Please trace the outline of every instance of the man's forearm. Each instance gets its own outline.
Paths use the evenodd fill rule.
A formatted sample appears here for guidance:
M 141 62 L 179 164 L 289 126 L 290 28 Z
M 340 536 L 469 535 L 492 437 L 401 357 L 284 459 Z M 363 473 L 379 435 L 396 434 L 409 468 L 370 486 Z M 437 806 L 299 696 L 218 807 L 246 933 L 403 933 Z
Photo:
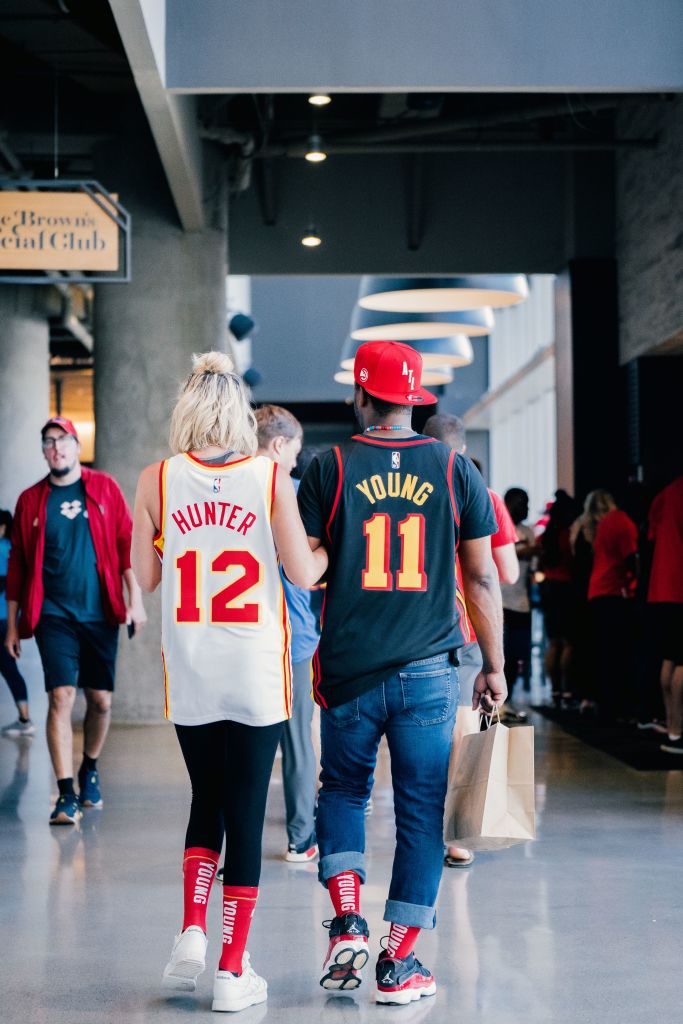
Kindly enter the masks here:
M 8 627 L 12 628 L 16 628 L 17 622 L 19 602 L 7 599 L 7 617 Z
M 469 577 L 463 575 L 463 584 L 468 614 L 472 622 L 483 658 L 484 670 L 492 672 L 502 672 L 504 663 L 503 646 L 503 619 L 500 586 L 494 572 Z
M 129 606 L 142 601 L 142 591 L 131 567 L 122 573 L 122 577 L 128 594 L 128 600 Z

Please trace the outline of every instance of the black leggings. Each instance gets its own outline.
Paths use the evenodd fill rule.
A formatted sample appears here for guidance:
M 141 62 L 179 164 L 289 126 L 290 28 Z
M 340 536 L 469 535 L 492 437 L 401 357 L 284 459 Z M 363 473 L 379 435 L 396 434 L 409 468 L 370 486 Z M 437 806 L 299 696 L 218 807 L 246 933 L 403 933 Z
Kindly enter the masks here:
M 226 838 L 224 884 L 257 887 L 260 879 L 262 836 L 268 788 L 275 755 L 281 736 L 284 722 L 262 727 L 247 726 L 228 720 L 197 726 L 175 726 L 177 734 L 192 786 L 192 801 L 185 847 L 200 847 L 220 852 L 224 834 Z

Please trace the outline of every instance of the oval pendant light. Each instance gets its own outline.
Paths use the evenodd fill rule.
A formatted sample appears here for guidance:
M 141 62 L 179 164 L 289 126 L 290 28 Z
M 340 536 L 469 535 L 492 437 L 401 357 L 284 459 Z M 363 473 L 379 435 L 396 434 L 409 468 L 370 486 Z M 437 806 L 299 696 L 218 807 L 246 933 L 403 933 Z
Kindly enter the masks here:
M 410 342 L 417 339 L 433 339 L 439 337 L 449 337 L 455 334 L 474 336 L 486 336 L 494 329 L 494 316 L 492 310 L 487 307 L 477 309 L 447 312 L 416 313 L 412 314 L 375 311 L 356 306 L 353 312 L 351 322 L 351 336 L 361 341 L 382 340 L 389 338 L 393 340 Z
M 489 306 L 496 308 L 515 305 L 528 297 L 528 284 L 524 274 L 510 275 L 472 275 L 452 277 L 386 277 L 364 276 L 361 281 L 358 303 L 363 308 L 388 312 L 425 313 L 464 310 Z

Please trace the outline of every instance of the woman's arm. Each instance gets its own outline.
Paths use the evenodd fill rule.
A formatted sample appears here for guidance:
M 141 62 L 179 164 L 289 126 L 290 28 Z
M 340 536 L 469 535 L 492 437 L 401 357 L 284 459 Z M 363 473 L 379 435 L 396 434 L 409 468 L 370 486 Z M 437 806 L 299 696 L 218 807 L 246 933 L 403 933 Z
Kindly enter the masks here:
M 150 592 L 155 590 L 161 579 L 161 563 L 153 545 L 154 537 L 158 531 L 160 514 L 158 485 L 159 473 L 159 462 L 145 468 L 139 477 L 135 501 L 131 550 L 131 565 L 136 578 L 143 591 Z
M 287 577 L 294 584 L 303 588 L 310 588 L 317 582 L 327 569 L 328 563 L 328 554 L 320 541 L 313 550 L 309 544 L 299 512 L 294 488 L 290 478 L 285 472 L 278 472 L 272 511 L 271 525 L 276 547 Z

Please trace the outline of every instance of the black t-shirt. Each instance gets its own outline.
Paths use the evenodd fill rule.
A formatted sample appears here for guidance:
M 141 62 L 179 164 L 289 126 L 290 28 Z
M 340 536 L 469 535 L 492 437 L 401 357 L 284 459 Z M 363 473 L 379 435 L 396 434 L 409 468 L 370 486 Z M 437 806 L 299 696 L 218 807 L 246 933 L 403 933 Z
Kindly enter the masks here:
M 94 547 L 90 530 L 83 483 L 80 479 L 72 484 L 64 486 L 51 485 L 48 497 L 43 570 L 44 599 L 41 614 L 72 618 L 82 621 L 100 621 L 106 618 L 102 605 L 100 584 Z
M 380 439 L 358 435 L 313 460 L 304 476 L 297 496 L 307 535 L 323 539 L 330 556 L 320 644 L 313 661 L 315 700 L 324 707 L 336 707 L 373 688 L 395 669 L 408 662 L 455 650 L 464 644 L 456 598 L 455 560 L 458 541 L 492 535 L 498 527 L 484 482 L 471 461 L 431 438 Z

